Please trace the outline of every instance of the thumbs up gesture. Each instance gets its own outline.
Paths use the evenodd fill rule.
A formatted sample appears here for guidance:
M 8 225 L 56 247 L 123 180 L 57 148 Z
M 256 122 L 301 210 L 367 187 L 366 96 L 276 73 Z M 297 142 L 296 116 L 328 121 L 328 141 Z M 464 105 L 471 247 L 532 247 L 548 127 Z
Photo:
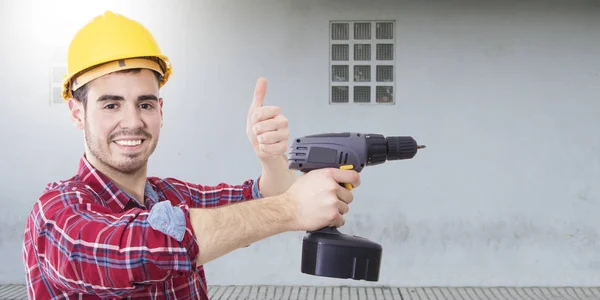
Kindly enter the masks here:
M 289 134 L 287 118 L 283 115 L 280 107 L 274 106 L 263 106 L 267 85 L 265 78 L 258 78 L 256 85 L 252 103 L 248 112 L 246 132 L 255 151 L 259 159 L 264 163 L 281 158 L 287 152 Z

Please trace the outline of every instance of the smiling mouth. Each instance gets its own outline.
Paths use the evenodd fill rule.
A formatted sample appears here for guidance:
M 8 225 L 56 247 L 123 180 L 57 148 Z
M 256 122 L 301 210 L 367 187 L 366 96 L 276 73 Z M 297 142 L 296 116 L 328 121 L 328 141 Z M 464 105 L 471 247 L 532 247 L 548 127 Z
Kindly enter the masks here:
M 115 143 L 121 146 L 132 147 L 134 147 L 139 145 L 145 140 L 143 139 L 138 139 L 134 140 L 119 140 L 115 141 Z

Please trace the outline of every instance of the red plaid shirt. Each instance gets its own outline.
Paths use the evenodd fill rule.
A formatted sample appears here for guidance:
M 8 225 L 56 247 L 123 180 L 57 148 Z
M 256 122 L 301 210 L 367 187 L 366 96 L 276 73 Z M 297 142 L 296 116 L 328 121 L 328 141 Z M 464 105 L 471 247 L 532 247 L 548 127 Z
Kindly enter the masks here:
M 239 185 L 220 184 L 216 186 L 204 186 L 181 181 L 176 179 L 149 177 L 146 184 L 145 205 L 140 204 L 121 190 L 89 163 L 83 155 L 76 175 L 68 180 L 50 183 L 34 206 L 27 220 L 23 248 L 23 255 L 29 299 L 96 299 L 100 298 L 133 299 L 208 299 L 207 285 L 203 266 L 195 267 L 195 261 L 199 250 L 188 214 L 189 208 L 218 206 L 249 199 L 260 197 L 256 180 L 248 180 Z

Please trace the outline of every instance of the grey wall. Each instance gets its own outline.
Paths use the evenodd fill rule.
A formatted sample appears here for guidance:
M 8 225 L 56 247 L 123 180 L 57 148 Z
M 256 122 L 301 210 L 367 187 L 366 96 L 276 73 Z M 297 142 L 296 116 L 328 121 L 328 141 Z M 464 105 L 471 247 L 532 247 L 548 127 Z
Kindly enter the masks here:
M 379 241 L 385 249 L 380 285 L 592 285 L 600 283 L 600 101 L 600 6 L 598 1 L 505 1 L 501 2 L 417 1 L 190 1 L 121 3 L 108 6 L 142 22 L 150 28 L 174 62 L 175 73 L 165 90 L 165 123 L 160 144 L 151 162 L 151 174 L 210 184 L 222 181 L 237 183 L 256 176 L 260 169 L 245 135 L 245 119 L 257 76 L 270 79 L 266 103 L 281 106 L 290 121 L 292 136 L 331 131 L 353 131 L 412 136 L 429 147 L 412 160 L 366 169 L 343 231 Z M 0 178 L 3 194 L 0 200 L 0 283 L 20 283 L 24 281 L 20 252 L 26 215 L 47 182 L 72 176 L 82 150 L 82 135 L 72 127 L 65 104 L 50 104 L 49 67 L 65 59 L 64 49 L 75 31 L 90 18 L 106 9 L 99 4 L 85 10 L 74 2 L 3 2 L 0 12 L 1 61 L 0 84 L 3 98 L 0 113 L 1 154 Z M 396 19 L 396 106 L 328 106 L 328 21 L 334 19 Z M 302 232 L 279 235 L 237 251 L 206 266 L 209 284 L 361 284 L 365 283 L 313 277 L 299 273 Z

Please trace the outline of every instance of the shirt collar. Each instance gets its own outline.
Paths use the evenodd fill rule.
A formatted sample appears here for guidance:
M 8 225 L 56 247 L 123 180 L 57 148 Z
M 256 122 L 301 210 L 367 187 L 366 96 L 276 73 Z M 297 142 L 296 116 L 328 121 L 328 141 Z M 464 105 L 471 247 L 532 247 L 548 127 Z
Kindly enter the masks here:
M 84 154 L 80 160 L 77 174 L 81 181 L 92 188 L 105 202 L 108 207 L 113 211 L 118 212 L 122 212 L 129 208 L 138 207 L 143 207 L 137 200 L 114 184 L 108 177 L 97 169 L 89 162 Z M 145 193 L 144 197 L 148 200 L 155 202 L 158 202 L 158 196 L 148 181 L 146 181 L 145 188 Z

